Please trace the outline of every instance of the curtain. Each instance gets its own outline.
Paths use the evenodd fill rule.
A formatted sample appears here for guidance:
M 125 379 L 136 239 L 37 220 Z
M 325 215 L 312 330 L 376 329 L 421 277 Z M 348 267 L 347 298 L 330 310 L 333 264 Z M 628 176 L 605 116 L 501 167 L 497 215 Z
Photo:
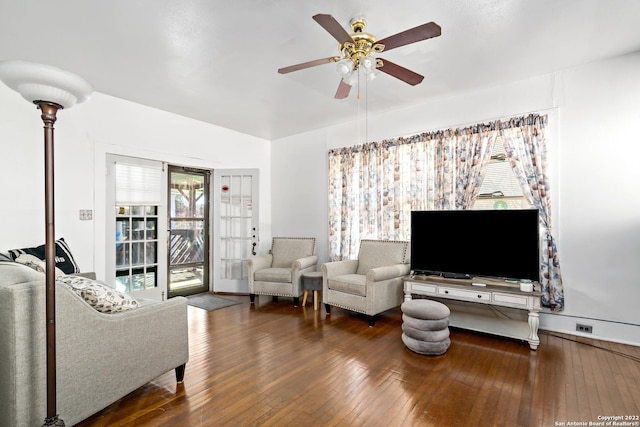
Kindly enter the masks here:
M 540 280 L 542 295 L 542 305 L 558 311 L 564 309 L 564 296 L 558 254 L 556 244 L 552 234 L 551 219 L 551 199 L 549 189 L 549 180 L 547 174 L 547 152 L 546 139 L 544 131 L 547 123 L 547 116 L 532 115 L 511 120 L 502 126 L 503 142 L 511 165 L 525 195 L 530 205 L 538 209 L 542 233 Z

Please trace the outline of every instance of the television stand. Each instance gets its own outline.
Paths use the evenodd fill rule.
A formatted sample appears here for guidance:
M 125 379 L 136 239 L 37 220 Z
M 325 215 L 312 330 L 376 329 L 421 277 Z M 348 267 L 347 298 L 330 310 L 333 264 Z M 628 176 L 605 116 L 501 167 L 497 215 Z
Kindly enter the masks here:
M 464 279 L 445 278 L 438 276 L 416 276 L 404 278 L 405 301 L 411 300 L 413 295 L 420 295 L 439 300 L 450 308 L 450 325 L 454 327 L 527 341 L 532 351 L 536 350 L 540 342 L 537 334 L 539 325 L 539 313 L 541 306 L 541 292 L 521 292 L 519 287 L 507 284 L 503 280 L 482 278 Z M 476 286 L 480 283 L 485 286 Z

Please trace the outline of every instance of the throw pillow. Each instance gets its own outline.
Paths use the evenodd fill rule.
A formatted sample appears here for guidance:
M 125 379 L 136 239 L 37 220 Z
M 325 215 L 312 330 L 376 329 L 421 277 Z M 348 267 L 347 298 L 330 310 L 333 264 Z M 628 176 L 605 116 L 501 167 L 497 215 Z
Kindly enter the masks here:
M 20 254 L 15 260 L 15 262 L 25 265 L 37 271 L 42 273 L 46 273 L 46 262 L 32 255 L 26 254 Z M 56 267 L 55 270 L 55 275 L 56 277 L 65 275 L 66 274 Z
M 72 255 L 69 247 L 62 237 L 56 241 L 56 267 L 63 271 L 66 274 L 71 274 L 80 272 L 80 270 Z M 9 254 L 14 261 L 22 254 L 27 254 L 35 256 L 41 260 L 45 260 L 45 245 L 40 245 L 42 246 L 35 247 L 9 250 Z
M 108 314 L 121 312 L 137 308 L 139 306 L 139 302 L 129 295 L 118 291 L 105 284 L 84 277 L 76 276 L 64 276 L 56 278 L 57 282 L 67 285 L 72 290 L 82 298 L 90 305 L 99 312 Z

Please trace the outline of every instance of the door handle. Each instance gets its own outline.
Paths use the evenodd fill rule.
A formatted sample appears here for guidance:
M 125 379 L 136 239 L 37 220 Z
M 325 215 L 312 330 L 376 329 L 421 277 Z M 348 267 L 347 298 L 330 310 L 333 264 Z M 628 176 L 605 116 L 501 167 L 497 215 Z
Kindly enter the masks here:
M 257 255 L 256 248 L 258 239 L 257 238 L 257 232 L 256 227 L 252 227 L 252 255 L 255 256 Z

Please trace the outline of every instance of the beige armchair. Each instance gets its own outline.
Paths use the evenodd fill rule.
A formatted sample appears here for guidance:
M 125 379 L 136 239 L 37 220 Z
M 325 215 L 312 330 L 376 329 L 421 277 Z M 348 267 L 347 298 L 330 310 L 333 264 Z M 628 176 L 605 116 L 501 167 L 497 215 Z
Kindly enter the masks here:
M 299 299 L 303 292 L 301 281 L 302 274 L 311 271 L 315 271 L 318 260 L 316 253 L 315 238 L 292 238 L 275 237 L 272 242 L 272 248 L 270 254 L 249 259 L 247 263 L 249 291 L 251 303 L 254 304 L 256 295 L 269 295 L 275 298 L 281 296 L 293 298 L 295 307 L 299 306 Z
M 364 314 L 369 316 L 369 326 L 373 326 L 375 321 L 375 315 L 401 305 L 404 299 L 402 277 L 408 275 L 410 271 L 410 249 L 409 242 L 405 241 L 375 240 L 362 240 L 360 245 L 358 259 L 324 263 L 321 268 L 323 275 L 323 296 L 327 315 L 330 315 L 330 306 L 334 306 Z

